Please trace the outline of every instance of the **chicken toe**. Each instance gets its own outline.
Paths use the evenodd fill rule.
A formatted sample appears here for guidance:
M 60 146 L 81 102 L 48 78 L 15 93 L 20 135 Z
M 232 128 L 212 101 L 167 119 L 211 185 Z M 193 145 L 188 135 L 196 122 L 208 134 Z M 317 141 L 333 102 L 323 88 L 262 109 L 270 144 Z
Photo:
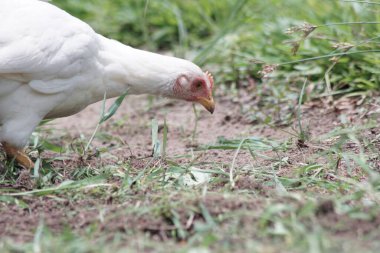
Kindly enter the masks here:
M 6 154 L 7 154 L 8 158 L 13 159 L 15 159 L 18 163 L 20 165 L 26 169 L 30 169 L 34 168 L 34 164 L 32 161 L 24 151 L 14 147 L 11 145 L 5 142 L 3 142 L 2 145 Z

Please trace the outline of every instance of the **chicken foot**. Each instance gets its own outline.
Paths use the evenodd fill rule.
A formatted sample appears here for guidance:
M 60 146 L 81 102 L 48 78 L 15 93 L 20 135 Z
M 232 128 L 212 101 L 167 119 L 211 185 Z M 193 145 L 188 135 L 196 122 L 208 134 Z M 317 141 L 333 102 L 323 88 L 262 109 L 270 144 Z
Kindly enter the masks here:
M 2 145 L 4 150 L 7 155 L 7 157 L 12 159 L 14 158 L 18 163 L 20 165 L 26 169 L 30 169 L 34 168 L 34 164 L 32 161 L 24 151 L 14 147 L 11 145 L 5 142 L 2 142 Z

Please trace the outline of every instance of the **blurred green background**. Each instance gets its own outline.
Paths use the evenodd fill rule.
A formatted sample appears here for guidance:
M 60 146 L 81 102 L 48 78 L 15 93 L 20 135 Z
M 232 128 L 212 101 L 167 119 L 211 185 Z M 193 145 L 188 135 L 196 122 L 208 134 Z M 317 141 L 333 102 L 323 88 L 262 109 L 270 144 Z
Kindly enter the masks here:
M 177 0 L 115 0 L 111 1 L 95 0 L 90 1 L 64 0 L 54 0 L 52 2 L 90 24 L 97 32 L 132 46 L 152 51 L 166 52 L 171 51 L 177 56 L 190 59 L 201 65 L 205 65 L 213 72 L 218 84 L 236 87 L 243 87 L 249 85 L 249 79 L 261 81 L 259 72 L 265 64 L 281 64 L 266 82 L 276 85 L 291 85 L 301 82 L 307 77 L 314 83 L 315 94 L 326 93 L 326 88 L 335 94 L 379 89 L 380 37 L 380 4 L 366 4 L 359 1 L 323 0 L 208 0 L 189 1 Z M 322 59 L 303 62 L 297 60 L 321 56 Z M 348 55 L 332 58 L 334 53 L 345 53 L 347 51 Z M 293 52 L 298 48 L 297 55 Z

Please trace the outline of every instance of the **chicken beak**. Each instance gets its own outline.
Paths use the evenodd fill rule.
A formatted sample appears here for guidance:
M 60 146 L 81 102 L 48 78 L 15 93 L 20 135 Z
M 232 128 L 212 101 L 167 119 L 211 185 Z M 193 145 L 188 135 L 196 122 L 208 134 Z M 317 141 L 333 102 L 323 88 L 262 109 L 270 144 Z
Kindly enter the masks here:
M 212 114 L 214 112 L 215 108 L 215 104 L 212 96 L 208 97 L 210 98 L 199 98 L 197 102 L 201 104 L 201 105 L 205 107 L 205 109 L 209 111 Z

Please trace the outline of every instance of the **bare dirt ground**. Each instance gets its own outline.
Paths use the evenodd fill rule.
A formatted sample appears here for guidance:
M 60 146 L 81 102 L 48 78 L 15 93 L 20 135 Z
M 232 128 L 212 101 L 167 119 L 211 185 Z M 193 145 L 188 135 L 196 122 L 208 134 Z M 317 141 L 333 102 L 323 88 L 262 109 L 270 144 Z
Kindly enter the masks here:
M 297 120 L 286 126 L 271 126 L 254 122 L 246 115 L 242 114 L 242 103 L 255 105 L 255 99 L 243 93 L 241 98 L 224 96 L 219 98 L 215 113 L 211 115 L 197 104 L 198 119 L 196 124 L 196 118 L 191 104 L 186 102 L 163 99 L 154 100 L 151 104 L 145 96 L 132 96 L 127 99 L 113 118 L 100 127 L 99 132 L 108 134 L 113 139 L 104 141 L 95 138 L 95 147 L 110 147 L 109 151 L 114 157 L 115 161 L 133 158 L 142 158 L 151 156 L 152 152 L 151 127 L 151 120 L 155 118 L 159 124 L 159 131 L 162 135 L 163 124 L 166 118 L 168 130 L 167 156 L 174 157 L 195 151 L 200 147 L 215 144 L 220 137 L 227 139 L 240 139 L 248 137 L 258 137 L 272 140 L 289 141 L 291 144 L 285 152 L 290 160 L 291 167 L 308 163 L 308 158 L 313 154 L 331 146 L 335 137 L 328 138 L 327 134 L 334 130 L 349 126 L 360 126 L 373 119 L 377 120 L 376 116 L 380 110 L 376 102 L 366 104 L 358 98 L 350 99 L 343 98 L 329 105 L 320 101 L 309 102 L 302 106 L 301 123 L 310 143 L 305 145 L 298 143 L 299 133 Z M 85 135 L 88 139 L 93 132 L 99 119 L 102 104 L 99 102 L 70 117 L 55 120 L 49 124 L 48 128 L 54 128 L 52 135 L 45 137 L 60 136 L 70 136 L 73 140 Z M 236 150 L 210 150 L 203 153 L 199 159 L 209 162 L 220 162 L 231 163 Z M 242 152 L 237 158 L 237 166 L 252 163 L 252 156 L 247 152 Z M 378 132 L 376 128 L 364 130 L 368 138 L 375 137 Z M 111 100 L 107 102 L 107 108 L 114 102 Z M 289 168 L 285 168 L 284 173 L 290 173 Z M 351 149 L 355 148 L 354 143 Z M 196 132 L 194 137 L 194 128 Z
M 309 141 L 300 143 L 297 134 L 296 120 L 292 125 L 281 127 L 272 127 L 257 124 L 241 114 L 242 105 L 226 95 L 219 98 L 214 116 L 197 106 L 198 116 L 195 139 L 193 135 L 196 122 L 192 105 L 184 102 L 159 99 L 152 102 L 145 97 L 128 97 L 114 117 L 99 129 L 100 136 L 96 137 L 93 146 L 108 149 L 103 155 L 90 157 L 84 160 L 74 153 L 65 154 L 64 159 L 52 161 L 50 165 L 64 177 L 56 180 L 57 184 L 66 179 L 71 179 L 72 171 L 79 168 L 113 165 L 117 166 L 128 161 L 134 168 L 144 169 L 152 153 L 151 134 L 151 120 L 156 117 L 161 127 L 166 118 L 168 133 L 167 156 L 179 163 L 195 160 L 200 163 L 209 164 L 220 164 L 227 172 L 237 150 L 212 150 L 202 151 L 198 156 L 197 147 L 216 143 L 218 137 L 222 136 L 228 139 L 240 139 L 249 136 L 256 136 L 289 142 L 288 150 L 279 150 L 277 156 L 286 157 L 287 162 L 278 169 L 277 176 L 293 175 L 299 173 L 294 169 L 309 163 L 311 157 L 324 162 L 324 156 L 315 156 L 317 152 L 331 147 L 333 137 L 320 138 L 343 125 L 362 125 L 377 113 L 377 105 L 361 103 L 358 99 L 342 99 L 329 106 L 319 101 L 306 103 L 302 108 L 302 123 L 308 130 Z M 26 196 L 21 199 L 29 206 L 26 208 L 14 203 L 0 202 L 0 238 L 10 238 L 18 242 L 24 242 L 32 240 L 41 221 L 55 234 L 68 227 L 82 235 L 87 229 L 95 224 L 95 235 L 106 233 L 111 237 L 117 233 L 125 233 L 132 228 L 137 234 L 129 236 L 125 243 L 133 243 L 133 238 L 139 234 L 148 233 L 154 241 L 169 241 L 173 230 L 179 229 L 165 215 L 165 210 L 157 210 L 156 214 L 133 212 L 125 213 L 126 208 L 150 208 L 160 202 L 175 203 L 180 220 L 185 226 L 185 232 L 192 234 L 194 230 L 194 223 L 198 220 L 204 221 L 205 217 L 198 213 L 190 217 L 187 211 L 189 207 L 198 208 L 204 204 L 212 216 L 224 217 L 237 210 L 242 214 L 239 219 L 241 230 L 251 234 L 250 229 L 261 224 L 258 218 L 268 204 L 267 198 L 280 203 L 288 201 L 277 196 L 275 186 L 268 185 L 252 176 L 242 174 L 236 181 L 236 191 L 254 191 L 254 197 L 241 196 L 237 198 L 232 194 L 216 195 L 228 186 L 228 179 L 213 185 L 210 193 L 206 198 L 199 194 L 190 197 L 187 192 L 171 193 L 165 200 L 159 199 L 160 192 L 147 186 L 137 189 L 133 194 L 120 199 L 113 198 L 113 194 L 120 186 L 120 181 L 116 179 L 109 182 L 115 186 L 105 195 L 88 190 L 84 196 L 72 200 L 60 195 Z M 354 220 L 335 211 L 335 206 L 326 200 L 315 209 L 320 225 L 342 240 L 367 236 L 373 236 L 380 240 L 380 234 L 373 233 L 380 227 L 380 214 L 375 215 L 371 220 Z M 84 137 L 89 138 L 94 130 L 98 121 L 102 103 L 98 103 L 71 117 L 55 120 L 43 127 L 42 136 L 59 145 Z M 237 158 L 235 167 L 240 168 L 248 165 L 265 168 L 269 161 L 261 160 L 253 161 L 248 151 L 241 151 Z M 375 139 L 380 130 L 375 127 L 361 131 L 369 138 Z M 336 166 L 339 175 L 346 176 L 348 172 L 345 163 Z M 46 151 L 42 153 L 43 160 L 55 157 L 57 153 Z M 37 186 L 33 185 L 20 185 L 20 189 L 30 190 Z M 349 173 L 357 173 L 364 181 L 366 176 L 354 169 Z M 353 144 L 346 148 L 357 153 L 357 147 Z M 229 218 L 222 218 L 228 231 Z M 229 239 L 238 242 L 243 239 L 238 237 Z M 180 157 L 181 154 L 194 154 L 189 157 Z M 247 98 L 245 103 L 256 103 Z M 272 150 L 266 155 L 275 155 Z M 338 227 L 330 226 L 339 223 Z

